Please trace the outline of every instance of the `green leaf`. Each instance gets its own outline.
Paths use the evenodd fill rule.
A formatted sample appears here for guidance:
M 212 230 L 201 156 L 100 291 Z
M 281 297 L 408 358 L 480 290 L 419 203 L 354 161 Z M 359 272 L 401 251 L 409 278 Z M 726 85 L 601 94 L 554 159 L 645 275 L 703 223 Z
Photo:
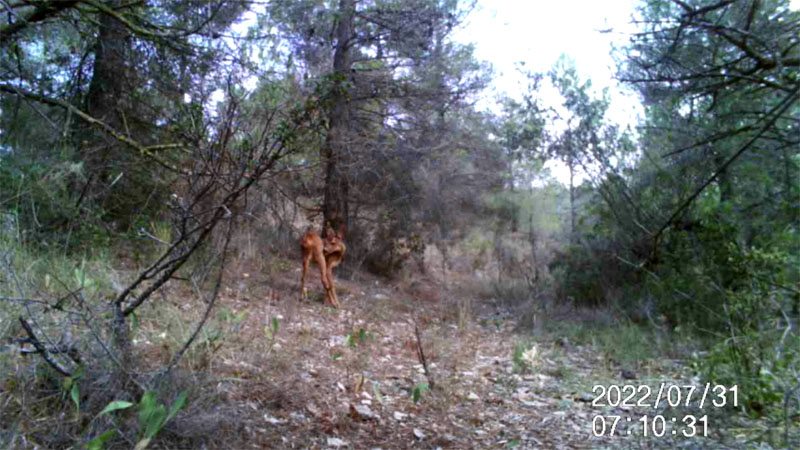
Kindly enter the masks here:
M 273 333 L 277 333 L 279 328 L 279 322 L 277 317 L 273 317 L 272 320 L 272 325 Z
M 80 288 L 84 287 L 85 281 L 85 273 L 82 268 L 83 264 L 82 263 L 81 268 L 76 267 L 74 270 L 74 276 L 77 283 Z M 84 262 L 85 264 L 85 259 Z
M 162 428 L 166 421 L 167 412 L 164 405 L 157 405 L 148 416 L 145 424 L 145 439 L 152 439 Z
M 156 414 L 157 406 L 155 398 L 155 393 L 152 391 L 147 391 L 142 397 L 139 406 L 139 422 L 142 428 L 147 428 L 153 420 L 153 416 Z
M 155 399 L 155 391 L 146 391 L 143 395 L 140 401 L 140 411 L 145 412 L 152 410 L 156 404 Z
M 377 400 L 382 404 L 384 403 L 382 395 L 380 391 L 379 386 L 377 381 L 373 381 L 373 391 Z
M 109 430 L 104 433 L 96 437 L 87 443 L 86 446 L 87 450 L 101 450 L 106 442 L 116 434 L 116 430 Z
M 98 415 L 98 416 L 112 412 L 117 410 L 126 409 L 134 405 L 133 403 L 126 401 L 117 400 L 119 401 L 113 401 L 108 404 Z
M 420 383 L 412 389 L 412 400 L 414 403 L 418 403 L 421 397 L 422 392 L 428 389 L 429 385 L 426 383 Z
M 80 410 L 79 388 L 79 384 L 77 382 L 73 382 L 71 387 L 70 394 L 72 400 L 78 410 Z
M 171 407 L 168 415 L 165 421 L 166 422 L 172 419 L 177 413 L 184 405 L 186 401 L 188 395 L 185 391 L 180 393 L 178 397 Z

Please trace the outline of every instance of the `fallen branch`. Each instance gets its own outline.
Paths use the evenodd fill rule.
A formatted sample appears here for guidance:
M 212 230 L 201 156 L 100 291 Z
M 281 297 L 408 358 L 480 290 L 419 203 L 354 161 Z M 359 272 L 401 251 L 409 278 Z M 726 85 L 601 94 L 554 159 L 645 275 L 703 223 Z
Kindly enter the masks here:
M 39 353 L 46 362 L 55 370 L 64 376 L 71 376 L 71 371 L 64 367 L 52 358 L 50 356 L 51 353 L 57 353 L 48 350 L 40 341 L 36 336 L 31 326 L 24 318 L 20 316 L 19 320 L 22 326 L 25 330 L 29 338 L 28 342 L 33 345 L 36 350 L 35 352 L 31 351 L 26 353 Z
M 415 326 L 414 324 L 417 347 L 417 355 L 420 362 L 423 366 L 424 371 L 425 375 L 428 380 L 428 384 L 432 390 L 435 386 L 435 384 L 432 373 L 430 372 L 424 352 L 421 338 L 421 334 L 418 325 L 415 320 Z

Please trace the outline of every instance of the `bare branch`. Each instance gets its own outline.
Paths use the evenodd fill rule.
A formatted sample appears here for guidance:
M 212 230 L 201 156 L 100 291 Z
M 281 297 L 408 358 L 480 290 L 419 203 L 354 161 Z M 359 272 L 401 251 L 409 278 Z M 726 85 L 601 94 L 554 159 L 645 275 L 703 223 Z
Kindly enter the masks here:
M 51 352 L 40 342 L 29 323 L 24 318 L 20 316 L 19 321 L 29 337 L 28 343 L 29 342 L 34 346 L 36 350 L 49 365 L 63 376 L 71 376 L 71 371 L 66 368 L 50 357 Z

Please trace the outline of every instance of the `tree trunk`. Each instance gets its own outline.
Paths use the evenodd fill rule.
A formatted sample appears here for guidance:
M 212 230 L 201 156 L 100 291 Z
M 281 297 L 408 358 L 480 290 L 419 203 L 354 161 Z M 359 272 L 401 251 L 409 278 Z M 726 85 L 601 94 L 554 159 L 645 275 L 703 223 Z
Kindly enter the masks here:
M 539 270 L 537 254 L 537 247 L 536 232 L 534 228 L 534 215 L 531 213 L 529 223 L 529 234 L 528 238 L 530 247 L 531 255 L 531 260 L 533 271 L 533 283 L 538 283 L 539 279 Z
M 574 183 L 575 162 L 573 153 L 571 133 L 568 129 L 567 134 L 567 154 L 569 174 L 569 190 L 570 212 L 570 243 L 574 243 L 576 228 L 575 192 Z
M 347 82 L 350 75 L 351 62 L 350 47 L 353 34 L 354 0 L 340 0 L 338 20 L 336 31 L 336 46 L 334 55 L 331 100 L 329 115 L 329 127 L 325 143 L 322 149 L 322 158 L 325 165 L 325 179 L 323 213 L 325 220 L 338 230 L 340 225 L 346 225 L 349 218 L 348 204 L 349 182 L 346 171 L 349 158 L 348 144 L 350 123 L 350 106 L 348 101 Z
M 129 29 L 116 19 L 106 14 L 100 14 L 97 39 L 95 43 L 92 75 L 86 100 L 86 108 L 88 113 L 123 134 L 130 135 L 130 130 L 127 125 L 131 117 L 126 117 L 126 112 L 130 112 L 131 82 L 130 84 L 131 34 Z M 98 192 L 101 205 L 117 228 L 125 228 L 132 210 L 130 206 L 131 199 L 129 187 L 144 185 L 134 181 L 131 167 L 134 156 L 109 135 L 85 123 L 79 123 L 77 133 L 78 141 L 82 150 L 82 158 L 88 173 L 92 173 L 97 181 Z M 105 5 L 112 9 L 120 7 L 121 0 L 106 0 Z
M 101 13 L 100 18 L 98 37 L 95 46 L 93 71 L 87 99 L 87 105 L 88 113 L 116 129 L 121 129 L 122 121 L 117 106 L 125 96 L 125 83 L 127 72 L 126 68 L 130 55 L 130 31 L 120 22 L 108 15 Z M 119 7 L 120 0 L 107 0 L 106 5 L 111 8 Z
M 718 185 L 720 190 L 720 204 L 724 205 L 732 200 L 733 196 L 733 186 L 729 175 L 727 169 L 721 169 L 717 178 Z M 722 167 L 722 166 L 727 158 L 721 154 L 717 154 L 714 160 L 717 167 Z

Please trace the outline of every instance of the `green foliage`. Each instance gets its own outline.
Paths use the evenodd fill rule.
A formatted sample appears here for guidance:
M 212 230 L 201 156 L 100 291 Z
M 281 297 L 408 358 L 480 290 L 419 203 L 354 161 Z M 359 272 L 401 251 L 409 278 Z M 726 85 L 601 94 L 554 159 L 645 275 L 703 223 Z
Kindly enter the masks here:
M 98 415 L 98 416 L 106 414 L 118 410 L 126 409 L 134 405 L 132 403 L 127 401 L 123 401 L 113 401 L 108 404 Z
M 279 324 L 278 317 L 273 316 L 270 325 L 264 327 L 264 331 L 265 337 L 268 342 L 268 349 L 267 353 L 271 352 L 277 342 L 276 338 L 279 328 Z
M 414 403 L 418 403 L 420 400 L 423 392 L 429 389 L 429 383 L 419 383 L 412 388 L 411 394 L 411 398 Z
M 141 430 L 139 439 L 135 445 L 135 450 L 143 450 L 148 447 L 152 440 L 164 427 L 183 407 L 187 398 L 187 392 L 181 392 L 168 411 L 165 405 L 158 402 L 154 391 L 145 391 L 138 405 L 138 413 L 139 425 Z M 110 430 L 89 441 L 86 445 L 89 450 L 101 449 L 105 443 L 115 435 L 116 430 Z M 99 413 L 97 417 L 116 411 L 125 410 L 135 405 L 131 402 L 123 401 L 112 401 Z
M 556 254 L 549 266 L 551 272 L 555 280 L 558 298 L 563 301 L 585 306 L 595 307 L 608 305 L 612 299 L 606 294 L 611 288 L 635 280 L 638 274 L 622 266 L 621 262 L 613 257 L 606 248 L 607 243 L 600 241 L 590 241 L 583 245 L 577 245 L 569 246 L 565 252 Z
M 143 441 L 149 442 L 180 409 L 183 405 L 186 399 L 186 393 L 181 393 L 178 398 L 173 404 L 168 413 L 164 404 L 158 403 L 155 397 L 155 392 L 149 390 L 143 396 L 140 402 L 139 409 L 139 421 L 143 429 L 142 439 L 137 444 L 137 448 L 145 448 L 148 444 L 142 444 Z
M 87 450 L 102 450 L 107 442 L 116 435 L 116 430 L 108 430 L 86 443 Z
M 351 348 L 355 348 L 359 344 L 366 342 L 369 337 L 368 331 L 362 328 L 354 332 L 348 333 L 344 341 L 347 346 Z
M 70 400 L 72 401 L 76 408 L 76 417 L 80 417 L 80 386 L 79 381 L 82 377 L 80 373 L 76 374 L 78 375 L 73 376 L 65 377 L 63 381 L 63 385 L 64 391 L 69 393 Z
M 726 258 L 725 263 L 731 277 L 725 290 L 717 293 L 721 300 L 718 318 L 726 338 L 714 345 L 706 358 L 695 361 L 696 368 L 707 379 L 719 384 L 738 385 L 741 389 L 743 404 L 753 414 L 778 413 L 785 395 L 795 381 L 797 366 L 800 361 L 800 337 L 795 333 L 789 333 L 788 313 L 792 300 L 791 291 L 783 288 L 788 272 L 786 252 L 773 250 L 769 251 L 755 248 L 744 250 L 731 243 L 725 249 Z
M 244 320 L 246 319 L 248 311 L 245 308 L 237 312 L 227 307 L 222 307 L 217 313 L 217 321 L 221 324 L 227 324 L 228 328 L 232 330 L 237 329 Z
M 646 362 L 664 357 L 665 348 L 659 344 L 660 340 L 657 335 L 658 331 L 629 323 L 618 323 L 613 326 L 599 328 L 593 337 L 594 343 L 600 347 L 606 358 L 627 369 L 632 370 L 638 369 Z
M 660 268 L 661 279 L 649 279 L 648 288 L 660 298 L 659 311 L 673 324 L 690 324 L 706 330 L 756 330 L 760 322 L 774 316 L 777 308 L 789 309 L 789 300 L 786 291 L 775 287 L 785 286 L 797 281 L 797 274 L 790 270 L 794 257 L 790 258 L 788 251 L 793 240 L 791 232 L 782 240 L 779 235 L 767 248 L 746 248 L 730 238 L 740 233 L 735 225 L 710 220 L 698 225 L 692 232 L 678 231 L 668 235 L 664 243 L 665 252 L 663 264 Z
M 17 225 L 18 240 L 28 245 L 46 247 L 67 248 L 78 243 L 82 248 L 105 247 L 109 244 L 108 236 L 96 226 L 96 219 L 103 213 L 97 209 L 85 209 L 87 198 L 81 196 L 82 188 L 89 182 L 82 163 L 74 161 L 70 151 L 56 152 L 44 158 L 31 158 L 23 154 L 8 154 L 0 156 L 0 205 L 0 211 L 13 217 Z
M 702 376 L 713 383 L 728 386 L 738 385 L 740 396 L 740 403 L 751 414 L 755 416 L 767 415 L 782 419 L 784 398 L 795 384 L 797 367 L 800 362 L 800 336 L 790 333 L 783 334 L 780 329 L 771 332 L 765 331 L 744 333 L 720 342 L 711 349 L 709 353 L 695 359 L 692 364 Z M 797 399 L 789 397 L 789 406 L 794 408 L 795 414 L 800 411 Z
M 379 403 L 383 404 L 384 402 L 383 396 L 381 393 L 378 382 L 374 380 L 373 385 L 373 392 L 375 396 Z
M 512 366 L 514 371 L 520 373 L 526 373 L 532 371 L 536 363 L 537 357 L 537 348 L 530 342 L 516 342 L 514 348 L 512 359 Z
M 278 317 L 273 316 L 271 322 L 271 328 L 266 326 L 264 330 L 265 334 L 266 339 L 273 339 L 274 337 L 277 333 L 279 329 L 279 324 Z
M 101 450 L 108 441 L 116 435 L 116 430 L 111 429 L 101 434 L 86 443 L 86 448 L 89 450 Z M 115 411 L 127 409 L 134 405 L 133 403 L 126 401 L 111 401 L 97 416 L 99 417 L 112 412 Z

